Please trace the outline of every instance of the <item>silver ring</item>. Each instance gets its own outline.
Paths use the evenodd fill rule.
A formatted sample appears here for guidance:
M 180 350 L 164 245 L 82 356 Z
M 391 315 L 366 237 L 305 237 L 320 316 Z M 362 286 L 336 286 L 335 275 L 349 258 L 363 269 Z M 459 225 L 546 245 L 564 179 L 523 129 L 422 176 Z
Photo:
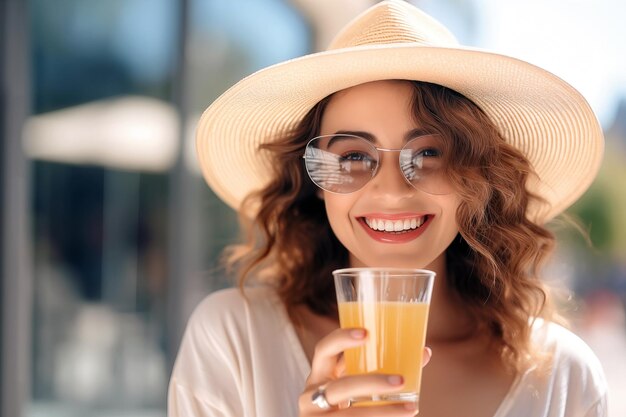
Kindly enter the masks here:
M 328 401 L 326 397 L 326 386 L 321 384 L 317 389 L 312 395 L 311 400 L 312 404 L 313 404 L 322 410 L 328 410 L 332 408 L 332 405 Z

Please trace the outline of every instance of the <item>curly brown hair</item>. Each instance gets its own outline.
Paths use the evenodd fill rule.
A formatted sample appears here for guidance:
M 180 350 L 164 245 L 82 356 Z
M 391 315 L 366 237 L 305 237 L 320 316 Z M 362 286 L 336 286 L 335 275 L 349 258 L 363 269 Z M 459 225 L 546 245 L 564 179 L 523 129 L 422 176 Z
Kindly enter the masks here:
M 529 202 L 538 198 L 524 187 L 533 171 L 528 161 L 521 152 L 506 142 L 488 117 L 478 106 L 458 92 L 442 86 L 425 82 L 407 81 L 413 86 L 412 112 L 420 127 L 443 136 L 450 169 L 448 174 L 461 199 L 456 217 L 460 232 L 446 252 L 448 285 L 465 305 L 479 327 L 489 331 L 506 365 L 519 369 L 530 353 L 530 321 L 535 317 L 551 318 L 553 313 L 549 292 L 538 276 L 538 270 L 554 246 L 554 235 L 544 227 L 529 220 L 526 215 Z M 229 249 L 227 262 L 237 268 L 241 288 L 251 276 L 266 276 L 273 282 L 292 319 L 297 323 L 295 306 L 305 305 L 318 314 L 336 318 L 337 310 L 333 281 L 330 277 L 332 270 L 348 266 L 348 253 L 333 233 L 327 219 L 323 202 L 317 195 L 318 189 L 308 178 L 302 159 L 304 148 L 308 140 L 318 135 L 323 114 L 332 95 L 320 101 L 289 134 L 263 146 L 261 151 L 270 153 L 274 169 L 273 178 L 266 187 L 248 196 L 244 203 L 259 207 L 256 219 L 242 219 L 247 235 L 247 243 Z

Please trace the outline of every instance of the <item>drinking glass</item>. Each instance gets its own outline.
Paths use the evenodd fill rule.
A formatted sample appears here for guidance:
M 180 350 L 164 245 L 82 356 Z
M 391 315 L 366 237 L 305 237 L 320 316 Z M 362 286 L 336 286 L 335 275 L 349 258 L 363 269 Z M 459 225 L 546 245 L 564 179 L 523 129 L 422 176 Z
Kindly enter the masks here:
M 367 330 L 368 338 L 365 344 L 345 351 L 344 355 L 347 375 L 354 375 L 372 373 L 397 374 L 404 377 L 404 386 L 403 391 L 389 394 L 355 398 L 351 399 L 351 405 L 370 405 L 386 403 L 419 402 L 422 364 L 430 302 L 435 275 L 433 271 L 417 269 L 371 268 L 348 268 L 333 271 L 337 295 L 340 324 L 342 328 L 363 328 Z

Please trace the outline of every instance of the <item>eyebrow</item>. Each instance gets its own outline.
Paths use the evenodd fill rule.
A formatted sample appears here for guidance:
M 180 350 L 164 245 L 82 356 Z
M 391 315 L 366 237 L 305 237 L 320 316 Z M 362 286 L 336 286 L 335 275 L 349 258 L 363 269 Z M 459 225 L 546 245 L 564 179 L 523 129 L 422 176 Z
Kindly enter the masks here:
M 375 144 L 379 144 L 376 136 L 369 132 L 363 131 L 359 131 L 341 130 L 334 133 L 336 135 L 341 135 L 341 134 L 358 136 L 362 137 L 371 142 Z M 404 142 L 408 142 L 410 140 L 420 136 L 432 134 L 432 133 L 422 128 L 415 128 L 405 133 L 404 138 Z

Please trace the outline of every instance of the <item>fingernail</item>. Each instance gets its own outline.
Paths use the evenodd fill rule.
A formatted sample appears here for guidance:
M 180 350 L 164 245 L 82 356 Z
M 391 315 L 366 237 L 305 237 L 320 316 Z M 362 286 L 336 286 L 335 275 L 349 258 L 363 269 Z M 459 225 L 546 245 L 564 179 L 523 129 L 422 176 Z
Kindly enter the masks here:
M 353 329 L 350 333 L 353 338 L 356 339 L 362 339 L 365 337 L 366 333 L 364 329 Z
M 401 385 L 403 382 L 403 377 L 398 375 L 390 375 L 392 376 L 388 376 L 387 380 L 390 385 Z

